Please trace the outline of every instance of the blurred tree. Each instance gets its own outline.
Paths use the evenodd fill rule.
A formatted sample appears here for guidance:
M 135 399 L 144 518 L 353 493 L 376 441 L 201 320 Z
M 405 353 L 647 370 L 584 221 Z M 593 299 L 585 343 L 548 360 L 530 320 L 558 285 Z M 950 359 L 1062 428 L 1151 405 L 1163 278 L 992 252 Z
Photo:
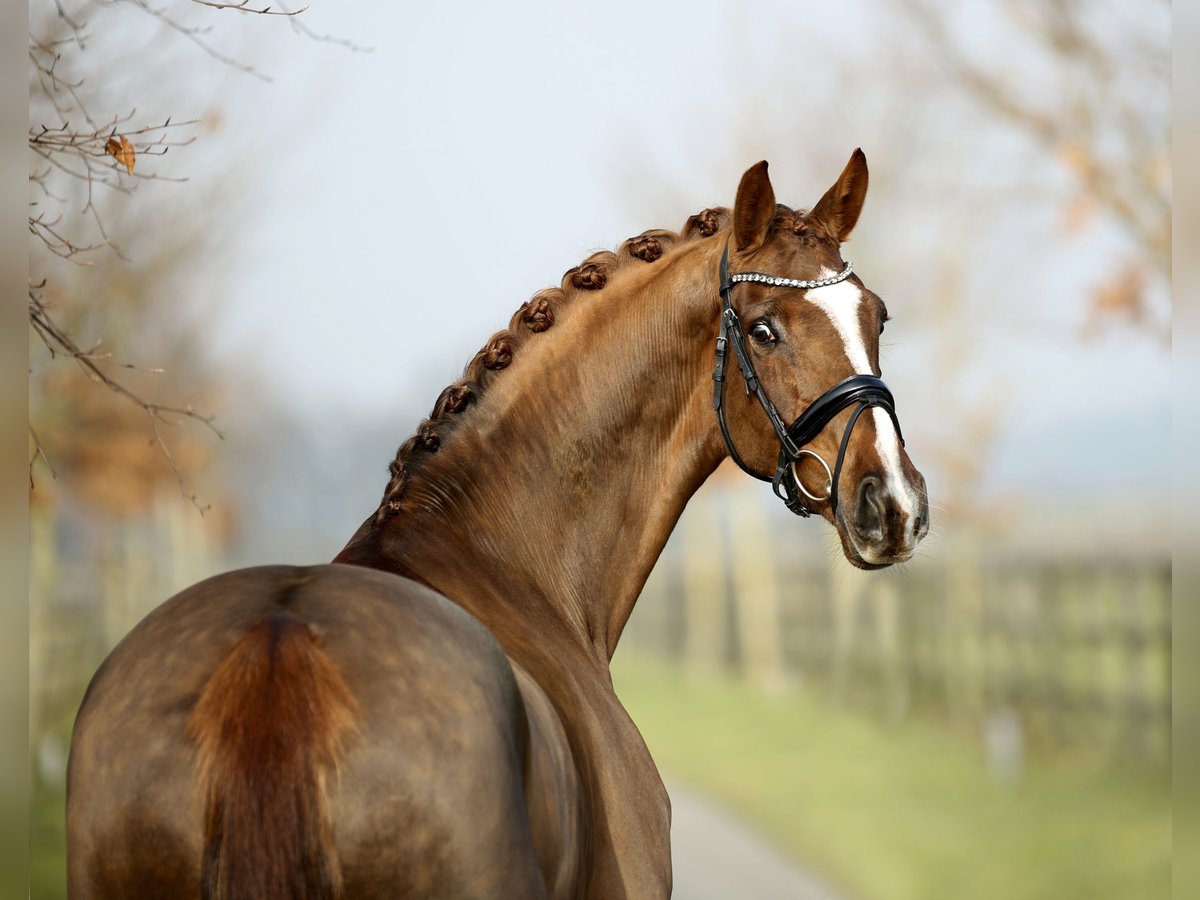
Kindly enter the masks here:
M 170 86 L 177 67 L 175 43 L 186 40 L 218 63 L 251 77 L 269 80 L 260 70 L 219 48 L 203 19 L 218 10 L 284 19 L 308 38 L 354 46 L 345 41 L 311 32 L 294 11 L 284 6 L 190 0 L 159 6 L 144 0 L 93 0 L 72 4 L 58 0 L 33 5 L 30 20 L 30 188 L 31 281 L 27 296 L 31 338 L 47 352 L 31 356 L 30 485 L 38 461 L 93 503 L 120 514 L 145 509 L 160 484 L 172 482 L 203 511 L 204 507 L 186 481 L 213 460 L 212 436 L 221 437 L 209 413 L 219 378 L 204 370 L 197 339 L 203 332 L 179 298 L 197 294 L 194 280 L 204 278 L 204 291 L 219 291 L 213 263 L 238 237 L 224 222 L 236 199 L 225 180 L 203 193 L 157 191 L 139 203 L 146 182 L 182 182 L 188 179 L 162 166 L 162 157 L 219 128 L 219 115 L 139 119 L 136 107 L 198 102 Z M 137 26 L 154 26 L 143 46 Z M 198 428 L 177 429 L 185 421 Z
M 1161 0 L 1137 3 L 1006 0 L 980 0 L 951 7 L 926 0 L 897 0 L 897 8 L 917 37 L 919 50 L 947 75 L 912 113 L 915 123 L 955 142 L 956 132 L 970 131 L 973 155 L 986 140 L 1015 136 L 1029 151 L 1010 150 L 1007 164 L 981 183 L 963 183 L 961 172 L 971 164 L 961 158 L 954 189 L 966 188 L 960 209 L 951 213 L 958 235 L 970 235 L 994 248 L 996 237 L 1020 226 L 1020 211 L 1052 210 L 1056 243 L 1068 249 L 1074 241 L 1097 273 L 1073 326 L 1076 338 L 1091 339 L 1117 328 L 1169 344 L 1171 243 L 1170 4 Z M 963 524 L 1010 526 L 1020 518 L 1021 501 L 994 501 L 983 517 L 974 505 L 1003 421 L 1004 391 L 989 390 L 989 402 L 979 403 L 979 391 L 964 392 L 959 385 L 972 379 L 971 324 L 994 329 L 984 306 L 1005 311 L 1004 288 L 969 284 L 960 258 L 945 260 L 944 276 L 931 283 L 932 319 L 940 350 L 935 355 L 940 408 L 953 428 L 937 442 L 945 473 L 942 495 L 949 514 Z M 1032 253 L 1023 261 L 1037 280 L 1049 273 Z M 957 118 L 942 105 L 957 95 L 969 119 Z M 1044 322 L 1032 326 L 1037 330 L 1062 326 Z
M 1116 260 L 1092 294 L 1091 319 L 1081 330 L 1087 336 L 1111 322 L 1130 325 L 1169 341 L 1169 312 L 1155 307 L 1150 288 L 1169 279 L 1171 263 L 1170 4 L 1164 0 L 1136 3 L 1006 0 L 963 4 L 953 9 L 925 0 L 898 0 L 956 85 L 982 112 L 1010 124 L 1057 158 L 1070 176 L 1057 197 L 1064 231 L 1077 231 L 1102 216 L 1124 232 L 1131 250 Z M 978 52 L 967 31 L 986 34 L 991 52 Z
M 854 259 L 871 260 L 869 284 L 895 298 L 900 322 L 883 337 L 883 365 L 894 374 L 888 343 L 902 333 L 907 364 L 920 366 L 923 396 L 904 396 L 906 434 L 930 469 L 936 523 L 987 531 L 1014 526 L 1023 498 L 987 494 L 983 489 L 1000 437 L 1011 420 L 1013 358 L 986 351 L 988 347 L 1020 347 L 1051 335 L 1068 342 L 1115 331 L 1159 342 L 1169 337 L 1170 207 L 1170 6 L 1162 0 L 1141 3 L 993 0 L 948 4 L 925 0 L 895 0 L 890 4 L 851 4 L 828 15 L 807 7 L 765 29 L 756 18 L 731 14 L 723 39 L 729 55 L 705 65 L 735 69 L 736 97 L 719 111 L 721 140 L 712 139 L 713 109 L 696 110 L 697 134 L 681 134 L 678 152 L 658 165 L 648 164 L 649 149 L 625 150 L 615 164 L 622 183 L 646 185 L 645 170 L 655 172 L 654 188 L 625 199 L 640 219 L 661 220 L 662 210 L 686 208 L 698 173 L 715 185 L 762 156 L 781 162 L 802 157 L 803 167 L 779 165 L 778 197 L 803 202 L 786 180 L 838 170 L 855 144 L 863 146 L 873 166 L 868 211 L 852 238 Z M 737 64 L 750 57 L 770 62 L 758 68 Z M 1074 282 L 1086 269 L 1090 292 Z

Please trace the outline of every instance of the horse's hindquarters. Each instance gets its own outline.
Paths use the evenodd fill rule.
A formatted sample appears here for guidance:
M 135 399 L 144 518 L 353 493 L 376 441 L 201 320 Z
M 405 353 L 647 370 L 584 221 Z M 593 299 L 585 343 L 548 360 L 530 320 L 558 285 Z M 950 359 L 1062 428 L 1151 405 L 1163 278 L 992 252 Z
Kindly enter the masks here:
M 207 872 L 220 871 L 220 852 L 319 854 L 304 844 L 326 840 L 335 871 L 312 879 L 314 898 L 341 879 L 345 898 L 543 896 L 545 891 L 524 802 L 529 730 L 513 672 L 492 636 L 462 609 L 410 580 L 344 565 L 311 568 L 260 568 L 221 575 L 181 593 L 151 614 L 116 648 L 94 678 L 75 724 L 68 778 L 68 866 L 71 897 L 200 897 L 202 859 Z M 312 773 L 312 809 L 292 803 L 316 822 L 309 830 L 278 830 L 287 816 L 262 816 L 265 834 L 248 843 L 223 831 L 237 827 L 227 809 L 268 807 L 280 784 L 295 789 L 297 778 L 280 774 L 289 766 Z M 317 749 L 334 710 L 350 711 L 347 725 L 323 752 Z M 332 705 L 311 701 L 338 680 L 348 694 Z M 213 806 L 213 796 L 226 797 L 227 806 Z

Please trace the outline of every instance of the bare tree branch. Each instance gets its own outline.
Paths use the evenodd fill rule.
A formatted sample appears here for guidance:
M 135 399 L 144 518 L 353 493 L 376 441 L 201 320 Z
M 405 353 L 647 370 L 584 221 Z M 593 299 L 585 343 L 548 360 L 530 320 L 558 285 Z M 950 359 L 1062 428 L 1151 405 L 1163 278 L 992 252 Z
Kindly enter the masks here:
M 1140 154 L 1169 153 L 1169 136 L 1149 132 L 1133 106 L 1113 108 L 1115 92 L 1103 89 L 1113 81 L 1115 68 L 1110 49 L 1105 47 L 1083 26 L 1081 5 L 1056 0 L 1040 8 L 1042 18 L 1024 24 L 1032 40 L 1046 45 L 1046 51 L 1083 74 L 1071 82 L 1065 98 L 1041 93 L 1038 102 L 1058 102 L 1048 108 L 1018 94 L 1010 72 L 990 71 L 966 55 L 960 43 L 950 31 L 949 16 L 926 0 L 900 0 L 943 62 L 966 91 L 987 108 L 1033 136 L 1063 159 L 1080 180 L 1084 189 L 1126 229 L 1163 275 L 1170 275 L 1170 191 L 1150 159 L 1130 159 Z M 1099 151 L 1101 116 L 1118 120 L 1129 151 L 1115 159 Z
M 151 5 L 147 0 L 108 0 L 108 2 L 123 2 L 130 3 L 161 22 L 167 27 L 193 43 L 210 56 L 226 65 L 266 82 L 272 82 L 273 78 L 261 72 L 252 65 L 239 61 L 219 51 L 203 37 L 210 29 L 203 27 L 187 25 L 167 13 L 165 8 Z
M 62 353 L 75 360 L 92 380 L 99 383 L 143 409 L 154 420 L 171 426 L 178 423 L 163 417 L 164 413 L 186 417 L 201 423 L 220 439 L 224 439 L 223 433 L 213 424 L 214 416 L 202 414 L 191 406 L 182 407 L 149 402 L 106 374 L 98 365 L 98 359 L 106 359 L 84 350 L 63 330 L 56 324 L 45 304 L 37 292 L 39 286 L 31 286 L 28 292 L 29 314 L 31 323 L 43 341 L 52 357 Z M 122 364 L 123 368 L 139 368 L 131 364 Z M 164 371 L 159 369 L 142 371 Z
M 243 0 L 239 3 L 213 2 L 213 0 L 191 0 L 191 2 L 214 9 L 229 10 L 251 14 L 288 17 L 298 15 L 309 9 L 308 4 L 294 11 L 284 9 L 276 10 L 269 6 L 258 8 L 251 7 L 248 0 Z
M 187 20 L 188 7 L 287 19 L 299 33 L 314 40 L 337 44 L 355 51 L 364 49 L 346 40 L 313 33 L 301 20 L 309 6 L 292 8 L 267 0 L 89 0 L 90 21 L 67 7 L 69 0 L 54 0 L 54 7 L 31 26 L 28 48 L 30 66 L 31 120 L 28 137 L 31 193 L 28 222 L 36 263 L 40 251 L 46 264 L 57 265 L 59 259 L 81 266 L 92 266 L 103 251 L 125 261 L 130 260 L 101 209 L 111 212 L 104 193 L 130 196 L 140 180 L 182 182 L 188 179 L 164 173 L 143 163 L 194 143 L 199 119 L 134 122 L 138 111 L 97 113 L 103 106 L 94 82 L 86 85 L 77 63 L 97 25 L 95 20 L 122 3 L 135 8 L 224 65 L 264 81 L 272 80 L 250 63 L 226 54 L 208 37 L 212 28 Z M 185 478 L 161 428 L 165 425 L 177 425 L 191 418 L 221 438 L 212 416 L 185 405 L 172 405 L 148 401 L 115 371 L 137 369 L 133 364 L 114 362 L 110 353 L 82 347 L 43 297 L 45 281 L 28 289 L 29 330 L 44 344 L 52 359 L 71 359 L 88 378 L 145 412 L 158 446 L 186 496 Z M 42 459 L 54 475 L 46 447 L 31 426 L 30 433 L 34 448 L 30 463 L 31 487 L 36 461 Z M 194 494 L 188 499 L 203 511 Z
M 144 411 L 149 419 L 154 438 L 175 475 L 180 487 L 181 494 L 203 513 L 209 506 L 201 506 L 195 494 L 188 495 L 184 476 L 159 429 L 161 425 L 177 425 L 179 421 L 167 417 L 171 415 L 187 418 L 200 423 L 220 439 L 224 440 L 224 435 L 214 424 L 214 416 L 201 413 L 192 407 L 161 404 L 148 401 L 119 381 L 111 377 L 98 364 L 109 358 L 109 354 L 99 355 L 81 348 L 67 332 L 58 326 L 38 292 L 42 285 L 29 287 L 28 293 L 29 315 L 31 326 L 43 342 L 52 358 L 62 354 L 75 361 L 92 381 L 102 385 Z M 30 430 L 37 444 L 37 452 L 54 472 L 48 458 L 31 426 Z M 122 368 L 139 368 L 131 364 L 121 364 Z M 154 369 L 149 371 L 162 373 L 162 369 Z M 33 461 L 31 459 L 31 486 Z
M 159 417 L 152 415 L 150 421 L 155 441 L 175 476 L 177 481 L 181 496 L 185 497 L 203 515 L 211 508 L 211 504 L 201 505 L 195 492 L 188 494 L 185 478 L 173 454 L 161 434 L 159 426 L 162 421 Z
M 56 9 L 59 17 L 62 21 L 70 27 L 72 34 L 70 38 L 64 39 L 64 42 L 73 41 L 78 45 L 79 49 L 83 50 L 84 38 L 83 29 L 84 23 L 77 22 L 68 15 L 63 6 L 61 0 L 54 0 Z
M 34 444 L 34 450 L 29 460 L 28 468 L 29 466 L 29 487 L 31 491 L 35 488 L 35 483 L 33 471 L 36 462 L 40 458 L 49 470 L 52 478 L 57 479 L 57 473 L 53 465 L 45 452 L 43 445 L 37 433 L 31 424 L 28 429 L 31 438 Z
M 1004 59 L 975 51 L 954 27 L 965 20 L 930 0 L 897 0 L 959 90 L 987 117 L 1005 122 L 1059 160 L 1070 179 L 1066 195 L 1061 197 L 1064 229 L 1076 228 L 1096 213 L 1119 228 L 1132 246 L 1106 265 L 1090 293 L 1091 321 L 1080 331 L 1081 337 L 1100 332 L 1097 325 L 1120 322 L 1160 341 L 1170 342 L 1170 310 L 1161 302 L 1171 274 L 1171 201 L 1169 105 L 1170 89 L 1169 8 L 1163 7 L 1121 17 L 1124 6 L 1049 0 L 1038 4 L 997 0 L 986 8 L 1006 20 L 994 25 L 1005 33 L 992 44 L 1005 46 Z M 1029 60 L 1032 65 L 1011 65 L 1013 58 Z
M 357 53 L 368 53 L 373 52 L 374 48 L 368 46 L 360 45 L 349 40 L 328 34 L 317 33 L 310 29 L 302 18 L 292 17 L 289 22 L 294 31 L 314 41 L 336 45 Z M 286 10 L 287 7 L 280 3 L 280 7 Z M 305 5 L 304 9 L 309 8 Z

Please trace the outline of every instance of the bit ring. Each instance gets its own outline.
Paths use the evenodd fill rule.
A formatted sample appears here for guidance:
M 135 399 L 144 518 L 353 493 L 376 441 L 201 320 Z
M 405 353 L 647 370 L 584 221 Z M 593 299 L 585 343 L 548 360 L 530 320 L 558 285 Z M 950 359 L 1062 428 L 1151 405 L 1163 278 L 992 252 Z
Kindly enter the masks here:
M 799 459 L 793 460 L 791 464 L 792 477 L 797 488 L 804 496 L 813 501 L 818 502 L 829 500 L 832 494 L 833 475 L 831 469 L 823 458 L 814 451 L 807 449 L 802 449 L 798 451 L 799 456 L 807 455 L 817 460 L 824 469 L 827 477 L 826 492 L 825 496 L 817 496 L 809 492 L 800 479 L 796 466 Z

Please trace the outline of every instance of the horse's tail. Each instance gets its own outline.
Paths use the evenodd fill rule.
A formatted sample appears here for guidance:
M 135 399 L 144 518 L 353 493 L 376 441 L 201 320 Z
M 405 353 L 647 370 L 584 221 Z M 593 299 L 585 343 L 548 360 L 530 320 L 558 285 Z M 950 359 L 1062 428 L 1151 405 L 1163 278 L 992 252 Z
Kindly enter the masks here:
M 188 725 L 198 745 L 199 777 L 205 803 L 201 893 L 204 900 L 313 900 L 337 897 L 341 892 L 341 869 L 333 843 L 326 787 L 327 777 L 336 770 L 344 741 L 353 730 L 357 705 L 339 672 L 319 645 L 312 628 L 293 614 L 280 612 L 261 620 L 242 637 L 207 681 Z

